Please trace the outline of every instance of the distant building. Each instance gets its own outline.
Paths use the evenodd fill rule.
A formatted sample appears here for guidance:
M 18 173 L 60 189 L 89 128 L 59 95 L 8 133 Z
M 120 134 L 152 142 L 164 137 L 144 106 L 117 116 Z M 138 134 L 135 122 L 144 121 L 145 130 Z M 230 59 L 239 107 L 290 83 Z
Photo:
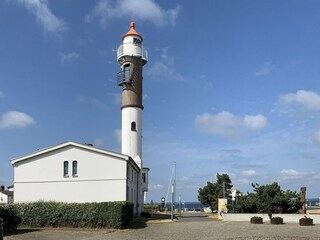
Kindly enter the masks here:
M 2 184 L 0 187 L 0 203 L 12 203 L 13 201 L 13 191 L 7 190 L 5 190 L 5 188 Z
M 139 214 L 143 209 L 144 193 L 148 191 L 148 168 L 143 168 L 142 153 L 142 70 L 147 61 L 147 52 L 142 45 L 143 38 L 135 31 L 135 24 L 131 21 L 130 29 L 123 37 L 117 52 L 117 59 L 122 68 L 117 77 L 118 85 L 122 87 L 122 135 L 121 154 L 97 148 L 91 145 L 81 144 L 74 142 L 68 142 L 44 149 L 11 161 L 14 169 L 14 202 L 43 201 L 84 202 L 129 201 L 134 202 L 134 213 Z

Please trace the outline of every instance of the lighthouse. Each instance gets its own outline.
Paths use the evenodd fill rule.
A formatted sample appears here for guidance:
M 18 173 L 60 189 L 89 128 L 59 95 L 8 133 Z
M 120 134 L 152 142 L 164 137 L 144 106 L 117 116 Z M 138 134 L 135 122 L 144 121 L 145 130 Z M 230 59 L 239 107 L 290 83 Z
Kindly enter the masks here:
M 121 70 L 117 76 L 118 85 L 122 87 L 122 104 L 121 108 L 122 112 L 122 136 L 121 153 L 130 156 L 137 164 L 142 169 L 142 112 L 143 108 L 142 99 L 142 83 L 143 79 L 142 74 L 143 66 L 148 62 L 147 52 L 142 45 L 143 39 L 141 35 L 135 30 L 135 23 L 131 21 L 129 30 L 122 38 L 122 44 L 118 47 L 117 54 L 117 60 L 121 67 Z
M 142 74 L 143 66 L 147 63 L 148 59 L 147 52 L 142 44 L 143 40 L 142 36 L 135 31 L 135 23 L 131 21 L 129 30 L 122 38 L 122 44 L 118 47 L 117 54 L 117 60 L 121 67 L 121 71 L 117 75 L 117 79 L 118 85 L 122 87 L 122 103 L 121 107 L 122 115 L 122 126 L 121 135 L 122 139 L 121 146 L 121 153 L 130 156 L 140 169 L 136 180 L 135 186 L 128 186 L 127 199 L 133 200 L 134 204 L 134 213 L 141 213 L 143 210 L 143 205 L 148 189 L 148 175 L 149 169 L 143 167 L 142 156 L 142 112 L 143 108 L 142 99 L 142 93 L 143 79 Z M 130 172 L 128 172 L 126 177 L 130 178 Z M 128 191 L 131 187 L 131 192 Z

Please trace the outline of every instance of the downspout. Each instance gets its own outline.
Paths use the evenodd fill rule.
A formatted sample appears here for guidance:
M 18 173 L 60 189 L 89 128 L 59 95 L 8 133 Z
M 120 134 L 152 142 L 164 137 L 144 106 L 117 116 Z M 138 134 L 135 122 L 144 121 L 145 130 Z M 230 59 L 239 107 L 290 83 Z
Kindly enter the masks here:
M 139 183 L 140 175 L 138 171 L 137 173 L 137 180 L 136 185 L 137 183 L 136 199 L 137 204 L 136 211 L 137 215 L 139 212 Z
M 128 201 L 128 175 L 129 161 L 127 162 L 126 175 L 126 201 Z

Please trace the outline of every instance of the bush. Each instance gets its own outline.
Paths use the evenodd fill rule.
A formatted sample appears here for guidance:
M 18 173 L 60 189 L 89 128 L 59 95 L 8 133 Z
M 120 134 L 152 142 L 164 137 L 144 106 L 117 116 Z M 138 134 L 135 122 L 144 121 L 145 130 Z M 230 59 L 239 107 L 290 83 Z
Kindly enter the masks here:
M 304 226 L 312 226 L 313 224 L 313 219 L 306 217 L 299 219 L 299 225 Z
M 271 218 L 271 224 L 283 224 L 283 218 L 279 217 L 275 217 Z
M 151 208 L 151 205 L 152 204 L 144 204 L 144 212 L 150 212 L 148 213 L 152 212 L 156 212 L 159 211 L 159 205 L 155 204 L 154 203 Z
M 91 203 L 72 203 L 50 202 L 42 202 L 35 202 L 15 204 L 19 216 L 22 220 L 20 224 L 32 227 L 77 227 L 100 228 L 104 227 L 123 228 L 133 219 L 133 204 L 128 202 L 113 202 Z
M 0 204 L 0 218 L 2 218 L 3 222 L 3 230 L 6 232 L 15 230 L 20 222 L 20 218 L 17 215 L 16 210 L 13 204 Z
M 252 224 L 262 224 L 263 222 L 263 218 L 256 216 L 255 216 L 251 218 L 250 221 Z

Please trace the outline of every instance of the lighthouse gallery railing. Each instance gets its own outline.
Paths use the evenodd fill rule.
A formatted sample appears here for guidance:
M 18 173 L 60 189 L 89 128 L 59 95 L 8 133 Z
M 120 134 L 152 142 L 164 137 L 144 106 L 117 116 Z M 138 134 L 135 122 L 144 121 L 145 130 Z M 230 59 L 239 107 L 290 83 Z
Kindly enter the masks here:
M 118 47 L 117 54 L 117 59 L 121 58 L 123 56 L 134 56 L 141 57 L 143 60 L 148 61 L 148 54 L 146 49 L 142 46 L 137 47 L 133 52 L 130 48 L 130 50 L 125 50 L 124 44 L 122 44 Z

